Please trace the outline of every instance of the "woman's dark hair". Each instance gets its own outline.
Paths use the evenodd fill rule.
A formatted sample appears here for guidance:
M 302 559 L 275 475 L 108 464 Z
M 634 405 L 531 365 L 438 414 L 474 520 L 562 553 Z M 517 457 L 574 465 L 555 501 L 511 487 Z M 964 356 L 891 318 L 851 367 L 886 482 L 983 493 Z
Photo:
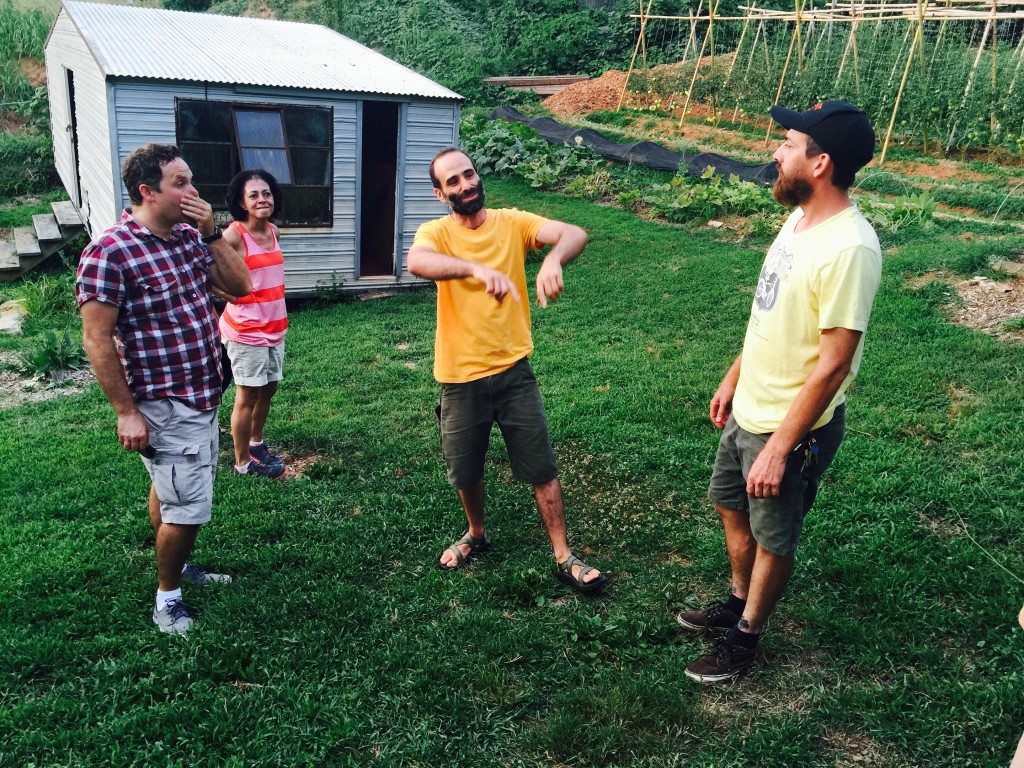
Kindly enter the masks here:
M 229 211 L 233 219 L 239 221 L 247 221 L 248 215 L 243 204 L 245 184 L 251 180 L 261 180 L 267 183 L 274 198 L 274 211 L 270 218 L 271 222 L 275 219 L 281 210 L 283 201 L 280 186 L 275 178 L 268 172 L 262 169 L 243 171 L 235 176 L 229 184 L 229 190 L 225 199 Z

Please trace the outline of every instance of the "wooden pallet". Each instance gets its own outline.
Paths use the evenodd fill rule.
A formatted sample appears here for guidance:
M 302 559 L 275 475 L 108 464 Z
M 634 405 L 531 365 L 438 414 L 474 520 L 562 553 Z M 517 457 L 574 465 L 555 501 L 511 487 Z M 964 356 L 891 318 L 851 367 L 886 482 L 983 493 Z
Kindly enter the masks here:
M 588 80 L 588 76 L 576 75 L 560 75 L 558 76 L 517 76 L 484 78 L 483 82 L 490 85 L 503 85 L 512 90 L 533 91 L 541 95 L 552 95 L 559 92 L 572 83 Z
M 33 226 L 14 228 L 13 239 L 0 240 L 0 281 L 14 281 L 58 252 L 67 244 L 85 232 L 85 227 L 77 210 L 70 201 L 51 203 L 52 213 L 33 215 Z

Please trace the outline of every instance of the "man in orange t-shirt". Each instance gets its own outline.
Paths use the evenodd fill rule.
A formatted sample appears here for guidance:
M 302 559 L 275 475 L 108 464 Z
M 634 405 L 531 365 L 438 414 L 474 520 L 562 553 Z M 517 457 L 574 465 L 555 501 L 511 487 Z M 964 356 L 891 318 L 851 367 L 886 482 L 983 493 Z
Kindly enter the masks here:
M 562 267 L 582 252 L 588 237 L 581 228 L 513 209 L 485 209 L 484 186 L 471 159 L 458 149 L 446 148 L 431 161 L 430 172 L 436 197 L 451 208 L 450 215 L 420 226 L 408 255 L 408 267 L 412 274 L 437 281 L 438 294 L 434 376 L 442 385 L 440 412 L 441 441 L 450 483 L 457 489 L 468 523 L 468 531 L 442 553 L 438 566 L 446 570 L 458 569 L 491 546 L 484 527 L 484 462 L 492 423 L 497 422 L 505 440 L 514 474 L 533 485 L 535 498 L 557 562 L 556 577 L 583 593 L 592 593 L 606 584 L 606 577 L 572 553 L 567 543 L 563 499 L 540 392 L 528 359 L 533 350 L 525 270 L 526 252 L 544 245 L 552 246 L 536 278 L 537 300 L 542 308 L 559 297 L 563 291 Z

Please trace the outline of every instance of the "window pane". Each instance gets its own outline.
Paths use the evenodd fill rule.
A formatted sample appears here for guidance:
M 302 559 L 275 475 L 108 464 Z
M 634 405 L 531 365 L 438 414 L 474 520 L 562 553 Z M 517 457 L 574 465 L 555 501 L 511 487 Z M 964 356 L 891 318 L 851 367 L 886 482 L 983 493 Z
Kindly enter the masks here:
M 282 149 L 248 149 L 243 147 L 241 150 L 243 170 L 263 169 L 269 171 L 280 184 L 292 184 L 292 179 L 288 164 L 286 151 Z
M 331 113 L 330 109 L 312 108 L 286 107 L 284 111 L 284 117 L 289 143 L 293 146 L 311 146 L 328 147 L 331 143 Z
M 235 111 L 239 145 L 243 147 L 270 147 L 281 148 L 285 147 L 282 122 L 279 112 L 251 112 Z
M 231 144 L 200 144 L 183 142 L 180 146 L 182 157 L 190 167 L 197 182 L 227 184 L 234 174 L 233 159 L 233 149 Z
M 176 101 L 177 123 L 177 141 L 180 143 L 192 141 L 232 142 L 231 113 L 230 105 L 222 102 L 196 101 L 182 101 Z
M 285 199 L 283 215 L 283 221 L 287 224 L 298 224 L 310 226 L 326 226 L 331 224 L 330 203 L 331 199 L 329 189 L 319 188 L 292 188 L 282 192 Z
M 210 203 L 215 210 L 227 210 L 226 198 L 228 190 L 228 185 L 219 185 L 195 183 L 196 188 L 201 198 Z
M 305 185 L 329 185 L 330 175 L 329 152 L 324 149 L 318 149 L 293 147 L 291 153 L 292 164 L 294 171 L 296 184 Z

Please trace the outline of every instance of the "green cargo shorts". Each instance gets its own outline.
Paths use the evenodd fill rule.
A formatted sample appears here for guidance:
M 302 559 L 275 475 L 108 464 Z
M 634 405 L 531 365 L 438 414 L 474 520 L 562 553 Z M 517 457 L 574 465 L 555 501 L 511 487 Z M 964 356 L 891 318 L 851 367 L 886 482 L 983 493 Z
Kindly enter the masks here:
M 820 478 L 835 457 L 845 433 L 845 404 L 840 404 L 827 424 L 810 432 L 789 457 L 780 487 L 780 496 L 756 499 L 746 493 L 746 480 L 751 467 L 772 434 L 752 434 L 739 427 L 730 415 L 721 437 L 707 496 L 713 503 L 730 510 L 749 513 L 751 533 L 763 549 L 781 556 L 791 555 L 797 549 L 804 520 L 816 497 Z
M 503 372 L 467 383 L 443 384 L 439 411 L 442 451 L 448 470 L 448 478 L 451 485 L 458 489 L 472 488 L 483 478 L 485 460 L 492 424 L 497 422 L 505 442 L 513 472 L 516 477 L 535 485 L 545 483 L 557 477 L 557 465 L 549 437 L 546 416 L 537 381 L 526 357 Z

